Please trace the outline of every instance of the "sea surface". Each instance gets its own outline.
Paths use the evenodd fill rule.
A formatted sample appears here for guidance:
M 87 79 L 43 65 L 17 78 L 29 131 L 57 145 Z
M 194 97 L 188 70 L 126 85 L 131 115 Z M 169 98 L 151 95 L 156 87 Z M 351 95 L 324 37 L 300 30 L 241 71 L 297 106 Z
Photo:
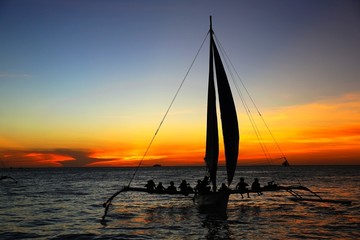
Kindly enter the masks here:
M 134 168 L 53 168 L 31 169 L 0 169 L 0 174 L 14 177 L 19 183 L 8 180 L 0 181 L 0 239 L 151 239 L 360 239 L 360 166 L 296 166 L 290 167 L 242 167 L 238 168 L 232 187 L 235 186 L 240 177 L 244 177 L 246 182 L 251 183 L 256 176 L 262 185 L 272 180 L 279 184 L 286 185 L 301 184 L 310 188 L 324 198 L 335 199 L 349 199 L 353 201 L 351 205 L 346 205 L 316 202 L 292 202 L 287 192 L 265 193 L 260 196 L 253 194 L 242 199 L 240 195 L 231 195 L 226 215 L 220 215 L 200 212 L 194 204 L 190 196 L 175 196 L 128 192 L 121 193 L 113 201 L 104 225 L 100 223 L 105 209 L 101 206 L 111 195 L 128 183 L 134 172 Z M 132 182 L 132 186 L 143 187 L 150 178 L 157 182 L 161 181 L 167 187 L 172 180 L 177 187 L 184 178 L 193 186 L 206 173 L 203 167 L 154 167 L 152 168 L 140 168 Z M 225 181 L 225 169 L 220 167 L 219 184 Z

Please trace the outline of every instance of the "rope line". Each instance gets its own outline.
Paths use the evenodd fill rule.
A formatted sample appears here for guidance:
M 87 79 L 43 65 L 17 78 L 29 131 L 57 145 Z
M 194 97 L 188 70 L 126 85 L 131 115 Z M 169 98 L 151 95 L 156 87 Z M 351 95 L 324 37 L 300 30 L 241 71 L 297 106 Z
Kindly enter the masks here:
M 265 120 L 262 115 L 253 98 L 235 68 L 227 54 L 225 50 L 218 39 L 214 33 L 216 42 L 220 48 L 223 59 L 231 77 L 245 110 L 246 113 L 252 126 L 261 148 L 269 165 L 269 166 L 273 166 L 272 161 L 273 159 L 263 139 L 249 106 L 239 86 L 235 80 L 236 78 L 240 80 L 241 85 L 245 91 L 261 120 L 276 146 L 281 156 L 282 157 L 277 159 L 283 159 L 287 162 L 287 159 L 280 146 L 276 140 L 273 134 Z M 301 185 L 299 178 L 295 175 L 296 181 Z M 233 70 L 237 76 L 234 78 Z M 290 164 L 290 168 L 292 169 Z
M 171 102 L 165 113 L 150 142 L 147 147 L 145 152 L 137 167 L 128 184 L 128 187 L 130 187 L 130 185 L 144 160 L 158 133 L 170 110 L 178 95 L 188 75 L 202 48 L 209 34 L 209 32 L 208 32 L 205 37 L 193 60 L 188 69 L 186 73 Z
M 216 38 L 217 43 L 220 47 L 222 56 L 231 78 L 234 84 L 238 94 L 245 109 L 245 111 L 254 131 L 256 138 L 257 138 L 261 148 L 267 160 L 269 165 L 271 165 L 271 155 L 267 148 L 266 144 L 265 144 L 257 124 L 254 118 L 250 108 L 241 90 L 241 89 L 235 80 L 236 79 L 233 73 L 234 70 L 237 73 L 233 65 L 225 50 L 222 46 L 219 40 Z M 240 78 L 237 74 L 238 78 L 241 82 L 243 87 L 246 89 Z M 247 93 L 249 95 L 248 90 Z

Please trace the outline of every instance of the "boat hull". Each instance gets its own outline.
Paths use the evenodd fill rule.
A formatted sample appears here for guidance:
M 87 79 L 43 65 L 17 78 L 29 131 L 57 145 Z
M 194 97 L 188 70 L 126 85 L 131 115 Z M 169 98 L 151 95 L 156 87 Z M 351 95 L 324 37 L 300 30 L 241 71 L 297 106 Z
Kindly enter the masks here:
M 206 193 L 200 193 L 195 195 L 194 197 L 194 201 L 200 210 L 210 212 L 218 212 L 222 213 L 226 212 L 230 193 L 228 192 L 210 192 Z

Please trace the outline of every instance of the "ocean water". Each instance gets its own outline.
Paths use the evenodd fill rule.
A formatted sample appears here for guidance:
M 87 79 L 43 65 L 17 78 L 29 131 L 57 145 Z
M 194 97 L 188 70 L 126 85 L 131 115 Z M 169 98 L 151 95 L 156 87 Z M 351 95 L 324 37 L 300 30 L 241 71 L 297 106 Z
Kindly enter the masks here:
M 0 239 L 360 239 L 360 166 L 301 166 L 292 168 L 278 167 L 240 167 L 235 177 L 233 187 L 241 175 L 250 184 L 256 176 L 262 184 L 272 180 L 279 184 L 301 184 L 310 188 L 325 198 L 348 199 L 353 201 L 351 205 L 344 205 L 314 202 L 294 202 L 288 199 L 289 194 L 280 192 L 264 194 L 260 196 L 253 194 L 243 199 L 237 195 L 231 195 L 226 216 L 199 212 L 190 196 L 170 196 L 131 192 L 122 193 L 115 198 L 107 216 L 105 225 L 101 225 L 101 218 L 104 212 L 103 202 L 128 182 L 134 172 L 133 168 L 71 168 L 37 169 L 0 169 L 0 175 L 14 176 L 18 183 L 7 180 L 0 181 Z M 201 167 L 161 167 L 159 168 L 140 168 L 131 185 L 143 187 L 147 180 L 153 179 L 156 183 L 160 181 L 166 186 L 173 180 L 177 187 L 184 178 L 194 186 L 197 180 L 205 175 L 205 169 Z M 221 167 L 218 182 L 225 181 L 225 170 Z

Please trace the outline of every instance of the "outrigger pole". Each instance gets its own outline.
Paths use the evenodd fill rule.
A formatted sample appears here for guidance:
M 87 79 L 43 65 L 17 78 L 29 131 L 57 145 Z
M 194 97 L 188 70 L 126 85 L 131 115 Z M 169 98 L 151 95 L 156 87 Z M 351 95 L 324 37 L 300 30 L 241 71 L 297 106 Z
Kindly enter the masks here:
M 245 190 L 247 191 L 233 190 L 229 189 L 228 192 L 230 194 L 240 194 L 270 192 L 276 192 L 283 191 L 287 192 L 293 196 L 288 199 L 295 201 L 303 201 L 320 202 L 350 205 L 353 201 L 346 200 L 325 199 L 319 196 L 319 195 L 308 188 L 303 186 L 265 186 L 258 190 Z M 110 197 L 107 201 L 102 204 L 105 209 L 104 214 L 101 221 L 102 224 L 105 224 L 105 219 L 110 206 L 113 199 L 122 192 L 126 192 L 130 191 L 135 192 L 142 192 L 151 194 L 170 195 L 186 195 L 184 196 L 192 195 L 196 195 L 198 192 L 190 191 L 170 191 L 166 190 L 162 191 L 154 190 L 150 190 L 145 188 L 141 188 L 131 187 L 125 186 Z M 301 191 L 311 193 L 308 195 L 300 194 L 298 191 Z

